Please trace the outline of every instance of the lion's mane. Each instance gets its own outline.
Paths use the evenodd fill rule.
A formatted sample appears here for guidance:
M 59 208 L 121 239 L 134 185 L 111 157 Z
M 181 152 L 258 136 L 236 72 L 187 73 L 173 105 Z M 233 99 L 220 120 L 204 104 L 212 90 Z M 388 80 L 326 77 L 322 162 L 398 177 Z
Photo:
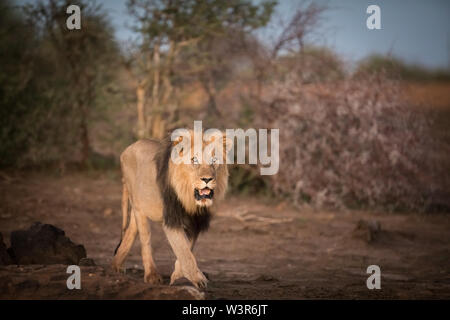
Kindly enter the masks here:
M 171 170 L 190 170 L 191 166 L 179 166 L 174 164 L 170 164 L 173 145 L 170 138 L 166 138 L 161 144 L 161 148 L 154 158 L 157 170 L 157 182 L 163 203 L 163 222 L 165 226 L 172 228 L 178 228 L 184 230 L 188 238 L 192 239 L 197 237 L 199 233 L 207 230 L 209 226 L 211 218 L 211 211 L 210 207 L 204 207 L 193 204 L 192 181 L 171 181 L 174 175 L 169 172 Z M 215 192 L 215 196 L 219 200 L 223 198 L 227 184 L 228 172 L 225 165 L 218 173 L 216 178 L 217 184 Z

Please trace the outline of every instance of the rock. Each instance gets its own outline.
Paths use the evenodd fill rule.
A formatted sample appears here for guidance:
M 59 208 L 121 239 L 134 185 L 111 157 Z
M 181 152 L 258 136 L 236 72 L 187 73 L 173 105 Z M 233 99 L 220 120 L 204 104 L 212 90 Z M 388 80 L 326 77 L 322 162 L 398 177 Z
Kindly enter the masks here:
M 264 274 L 261 275 L 256 278 L 256 281 L 278 281 L 278 279 L 270 275 Z
M 110 208 L 106 208 L 103 212 L 104 217 L 108 217 L 112 215 L 113 214 L 113 210 Z
M 152 289 L 153 296 L 148 296 L 154 299 L 169 299 L 192 300 L 205 300 L 205 293 L 200 291 L 193 287 L 189 286 L 181 286 L 177 287 L 167 286 L 160 286 L 162 287 Z M 148 297 L 145 298 L 148 299 Z
M 27 265 L 19 267 L 13 265 L 0 267 L 0 300 L 7 299 L 128 299 L 157 300 L 161 299 L 176 300 L 200 300 L 205 299 L 205 293 L 191 286 L 168 286 L 169 276 L 167 274 L 165 285 L 157 285 L 153 286 L 143 282 L 142 277 L 136 278 L 125 275 L 100 266 L 80 266 L 82 290 L 67 290 L 67 278 L 71 275 L 66 273 L 67 265 L 55 264 L 46 266 L 32 265 Z
M 353 231 L 353 234 L 352 234 L 354 238 L 358 238 L 370 243 L 374 241 L 381 230 L 381 226 L 379 222 L 375 220 L 365 221 L 367 220 L 359 220 L 356 227 Z
M 52 225 L 44 224 L 37 222 L 31 226 L 28 230 L 20 230 L 11 232 L 11 246 L 10 251 L 11 255 L 17 264 L 23 265 L 28 264 L 78 264 L 81 258 L 86 258 L 86 251 L 84 246 L 75 244 L 66 236 L 64 231 Z
M 80 259 L 80 260 L 78 264 L 80 266 L 96 266 L 96 265 L 93 259 L 89 258 L 84 258 Z
M 6 246 L 3 241 L 3 237 L 1 233 L 0 234 L 0 265 L 5 265 L 12 264 L 13 262 L 7 250 Z

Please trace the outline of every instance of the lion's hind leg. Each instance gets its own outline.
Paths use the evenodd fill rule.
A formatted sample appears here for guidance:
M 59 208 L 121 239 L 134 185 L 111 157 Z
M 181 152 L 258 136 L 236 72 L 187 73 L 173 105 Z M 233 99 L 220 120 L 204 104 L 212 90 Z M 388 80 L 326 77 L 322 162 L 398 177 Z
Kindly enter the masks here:
M 155 284 L 159 284 L 163 282 L 161 275 L 157 271 L 152 255 L 151 240 L 151 234 L 149 222 L 147 217 L 143 215 L 137 210 L 135 216 L 139 233 L 139 236 L 141 244 L 141 251 L 144 268 L 144 282 L 149 283 Z
M 122 265 L 133 244 L 137 234 L 137 226 L 135 217 L 132 210 L 128 227 L 123 234 L 120 244 L 116 250 L 115 255 L 113 259 L 112 266 L 115 271 L 119 272 Z

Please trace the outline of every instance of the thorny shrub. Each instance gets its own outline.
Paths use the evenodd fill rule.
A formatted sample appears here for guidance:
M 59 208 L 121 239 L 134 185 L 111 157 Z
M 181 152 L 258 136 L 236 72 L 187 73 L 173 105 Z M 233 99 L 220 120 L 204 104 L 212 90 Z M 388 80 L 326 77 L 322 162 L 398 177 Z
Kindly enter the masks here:
M 425 118 L 412 110 L 404 101 L 398 84 L 380 75 L 371 75 L 364 78 L 343 80 L 336 83 L 304 85 L 298 83 L 292 78 L 274 84 L 265 90 L 260 106 L 264 108 L 264 112 L 259 112 L 262 126 L 280 129 L 280 169 L 278 174 L 272 176 L 272 185 L 274 193 L 288 195 L 297 206 L 308 205 L 316 207 L 355 208 L 369 208 L 382 207 L 389 210 L 428 210 L 445 190 L 441 167 L 432 155 L 436 150 L 434 142 L 429 133 L 429 124 Z M 445 196 L 445 207 L 450 209 L 450 200 Z

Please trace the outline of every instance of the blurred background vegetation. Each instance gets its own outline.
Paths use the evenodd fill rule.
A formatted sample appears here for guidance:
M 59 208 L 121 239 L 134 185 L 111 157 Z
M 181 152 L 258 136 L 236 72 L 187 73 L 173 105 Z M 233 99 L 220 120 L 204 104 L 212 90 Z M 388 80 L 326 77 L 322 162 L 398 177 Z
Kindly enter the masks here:
M 231 168 L 231 192 L 243 195 L 260 195 L 291 199 L 297 206 L 364 207 L 381 207 L 396 210 L 410 209 L 430 211 L 450 211 L 450 73 L 448 69 L 432 70 L 422 66 L 409 64 L 391 55 L 369 56 L 352 69 L 331 49 L 307 41 L 309 33 L 315 31 L 326 8 L 313 3 L 302 2 L 289 21 L 284 21 L 276 38 L 269 44 L 260 41 L 255 32 L 274 22 L 275 1 L 217 0 L 204 1 L 184 0 L 127 0 L 127 12 L 132 17 L 135 40 L 125 45 L 118 44 L 107 11 L 92 1 L 49 0 L 20 5 L 11 0 L 0 0 L 0 167 L 4 172 L 22 170 L 44 170 L 62 174 L 68 170 L 118 170 L 118 157 L 127 145 L 140 138 L 159 139 L 175 128 L 192 126 L 193 120 L 204 120 L 204 127 L 231 128 L 280 128 L 280 173 L 274 176 L 261 177 L 257 166 L 235 166 Z M 82 29 L 69 31 L 66 26 L 68 4 L 79 4 L 82 14 Z

